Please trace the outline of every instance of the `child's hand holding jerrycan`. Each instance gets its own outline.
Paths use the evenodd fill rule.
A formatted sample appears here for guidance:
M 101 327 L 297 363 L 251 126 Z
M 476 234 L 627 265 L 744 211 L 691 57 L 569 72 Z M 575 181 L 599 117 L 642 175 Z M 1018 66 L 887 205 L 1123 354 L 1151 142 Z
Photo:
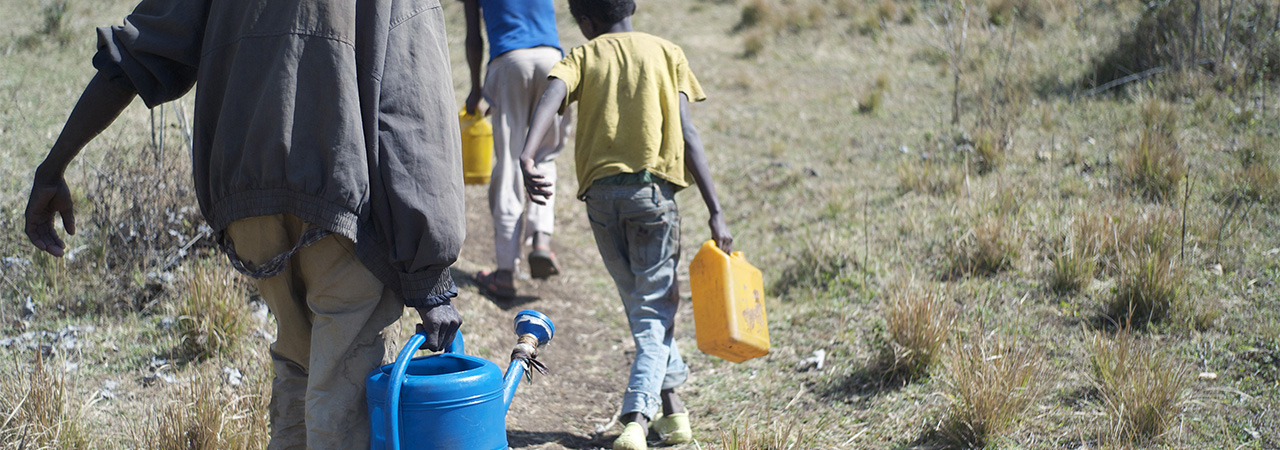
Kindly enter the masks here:
M 768 354 L 770 346 L 765 306 L 762 273 L 745 260 L 741 252 L 735 252 L 731 255 L 725 253 L 718 248 L 713 240 L 708 240 L 702 246 L 689 266 L 698 349 L 706 353 L 736 363 Z
M 447 352 L 415 358 L 411 358 L 425 341 L 425 335 L 420 333 L 411 337 L 394 364 L 385 365 L 373 371 L 366 381 L 367 397 L 371 423 L 371 449 L 460 450 L 502 450 L 508 448 L 505 417 L 521 377 L 531 368 L 545 374 L 547 369 L 536 360 L 537 348 L 551 340 L 555 332 L 554 324 L 544 315 L 532 309 L 517 313 L 514 322 L 518 342 L 512 352 L 512 358 L 504 377 L 493 362 L 464 354 L 462 334 L 458 333 Z

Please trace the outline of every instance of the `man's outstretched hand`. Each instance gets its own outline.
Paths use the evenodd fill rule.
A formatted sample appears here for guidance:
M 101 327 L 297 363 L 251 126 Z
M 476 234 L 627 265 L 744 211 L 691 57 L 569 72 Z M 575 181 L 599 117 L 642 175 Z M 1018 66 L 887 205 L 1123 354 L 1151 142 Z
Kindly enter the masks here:
M 462 321 L 461 317 L 449 301 L 434 306 L 417 308 L 422 323 L 418 325 L 418 332 L 425 332 L 426 338 L 424 345 L 429 351 L 439 351 L 446 348 L 451 344 Z
M 68 186 L 62 176 L 43 179 L 37 174 L 25 213 L 25 231 L 30 241 L 40 249 L 58 257 L 64 256 L 65 244 L 58 234 L 54 227 L 55 214 L 60 215 L 65 230 L 73 236 L 76 232 L 72 197 Z

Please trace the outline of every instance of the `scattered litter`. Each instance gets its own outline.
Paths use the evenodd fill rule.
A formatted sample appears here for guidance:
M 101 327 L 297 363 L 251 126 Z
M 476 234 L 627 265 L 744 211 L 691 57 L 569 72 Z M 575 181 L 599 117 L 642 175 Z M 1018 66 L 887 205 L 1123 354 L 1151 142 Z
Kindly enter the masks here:
M 797 365 L 797 370 L 802 371 L 817 370 L 821 371 L 824 367 L 826 352 L 822 349 L 815 350 L 811 356 L 800 361 Z
M 78 254 L 79 253 L 89 248 L 88 245 L 83 245 L 78 247 L 71 249 L 65 252 L 65 256 L 66 260 L 70 262 L 74 262 Z
M 153 386 L 157 381 L 161 381 L 167 384 L 172 384 L 177 381 L 176 377 L 160 372 L 157 372 L 143 377 L 143 382 L 144 386 Z
M 1223 275 L 1223 268 L 1221 264 L 1211 264 L 1208 268 L 1208 272 L 1213 275 L 1219 276 Z
M 1280 255 L 1280 247 L 1276 248 L 1274 248 L 1263 252 L 1264 257 L 1265 256 L 1275 256 Z
M 1197 376 L 1201 380 L 1213 380 L 1217 379 L 1217 374 L 1214 372 L 1202 372 Z
M 899 151 L 904 154 L 911 154 L 911 149 L 906 145 L 902 145 L 899 147 Z
M 99 391 L 99 396 L 104 399 L 108 400 L 112 400 L 116 399 L 116 395 L 114 391 L 118 384 L 116 381 L 108 380 L 104 382 L 102 387 Z
M 231 386 L 240 386 L 242 383 L 243 376 L 238 369 L 230 367 L 223 367 L 222 372 L 226 383 Z
M 5 257 L 0 260 L 0 265 L 7 269 L 14 268 L 23 268 L 30 267 L 31 261 L 28 259 L 20 257 Z
M 21 313 L 24 320 L 28 320 L 34 316 L 35 312 L 35 306 L 30 296 L 28 296 L 25 301 L 23 305 Z

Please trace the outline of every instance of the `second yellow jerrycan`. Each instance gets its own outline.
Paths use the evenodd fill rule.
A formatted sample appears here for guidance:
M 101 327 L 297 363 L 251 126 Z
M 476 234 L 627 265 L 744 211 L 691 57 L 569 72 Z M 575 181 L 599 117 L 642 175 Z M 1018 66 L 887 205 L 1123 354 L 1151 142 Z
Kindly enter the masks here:
M 723 253 L 711 239 L 702 245 L 689 267 L 698 349 L 706 353 L 736 363 L 768 354 L 770 347 L 762 275 L 760 271 L 745 260 L 741 252 L 735 252 L 731 255 Z
M 459 113 L 461 133 L 464 179 L 465 184 L 488 184 L 493 168 L 493 145 L 492 126 L 487 118 L 482 114 L 478 107 L 475 114 L 467 114 L 465 108 Z

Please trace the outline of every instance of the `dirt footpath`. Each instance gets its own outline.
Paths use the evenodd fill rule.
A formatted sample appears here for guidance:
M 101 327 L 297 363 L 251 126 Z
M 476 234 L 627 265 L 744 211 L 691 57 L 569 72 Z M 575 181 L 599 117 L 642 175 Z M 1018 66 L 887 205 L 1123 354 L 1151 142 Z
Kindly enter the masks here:
M 572 180 L 561 180 L 567 184 L 559 187 L 554 248 L 563 272 L 549 280 L 517 280 L 518 297 L 509 301 L 495 301 L 479 294 L 471 278 L 476 271 L 493 268 L 493 236 L 486 186 L 467 186 L 467 240 L 453 274 L 461 292 L 455 304 L 463 315 L 467 352 L 496 362 L 505 370 L 514 338 L 511 321 L 518 311 L 533 308 L 548 315 L 555 324 L 557 334 L 551 343 L 541 350 L 541 359 L 552 371 L 550 375 L 536 376 L 531 384 L 523 381 L 517 392 L 507 419 L 509 441 L 512 449 L 586 449 L 609 448 L 621 429 L 616 423 L 597 435 L 617 414 L 634 350 L 617 294 L 601 262 L 581 202 L 564 193 L 576 190 Z M 697 351 L 693 342 L 691 311 L 687 301 L 682 306 L 677 333 L 683 352 Z M 574 173 L 564 160 L 560 174 Z

